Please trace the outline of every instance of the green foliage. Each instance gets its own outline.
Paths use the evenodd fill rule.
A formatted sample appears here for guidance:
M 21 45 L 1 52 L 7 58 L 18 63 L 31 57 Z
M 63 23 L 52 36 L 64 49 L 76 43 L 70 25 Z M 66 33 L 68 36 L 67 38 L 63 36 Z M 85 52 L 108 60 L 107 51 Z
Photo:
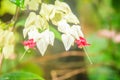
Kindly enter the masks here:
M 1 1 L 0 2 L 0 16 L 3 15 L 7 13 L 12 14 L 12 15 L 15 14 L 16 6 L 12 4 L 9 0 L 3 0 Z
M 119 80 L 119 76 L 115 74 L 117 73 L 115 71 L 111 69 L 106 66 L 107 67 L 103 66 L 100 66 L 102 67 L 95 67 L 88 70 L 90 74 L 89 75 L 90 80 Z
M 119 6 L 120 0 L 112 0 L 112 7 L 118 12 L 120 12 L 120 4 Z
M 11 2 L 20 7 L 24 7 L 24 0 L 10 0 Z
M 61 34 L 52 26 L 50 26 L 50 30 L 54 32 L 56 39 L 60 40 L 61 42 L 61 37 L 60 39 Z
M 90 68 L 88 68 L 88 72 L 89 78 L 91 80 L 119 80 L 119 75 L 118 77 L 119 73 L 118 72 L 120 71 L 118 71 L 120 68 L 119 61 L 120 61 L 119 57 L 120 57 L 119 51 L 120 49 L 120 45 L 113 42 L 112 40 L 106 39 L 96 35 L 93 35 L 89 37 L 88 40 L 90 44 L 91 42 L 91 46 L 87 47 L 88 52 L 91 57 L 91 58 L 93 62 L 94 66 Z M 116 69 L 111 68 L 113 67 Z
M 44 80 L 44 79 L 37 75 L 29 72 L 17 71 L 18 72 L 13 72 L 5 74 L 0 77 L 0 80 L 36 80 L 34 79 L 40 80 Z
M 108 44 L 107 40 L 103 38 L 98 37 L 100 36 L 94 35 L 90 35 L 92 36 L 88 37 L 88 40 L 91 45 L 92 46 L 90 46 L 87 48 L 88 52 L 93 53 L 91 54 L 95 54 L 107 48 Z
M 44 74 L 44 73 L 41 67 L 38 65 L 32 62 L 28 62 L 27 64 L 23 65 L 22 66 L 20 69 L 20 70 L 28 72 L 31 72 L 40 76 L 43 76 Z

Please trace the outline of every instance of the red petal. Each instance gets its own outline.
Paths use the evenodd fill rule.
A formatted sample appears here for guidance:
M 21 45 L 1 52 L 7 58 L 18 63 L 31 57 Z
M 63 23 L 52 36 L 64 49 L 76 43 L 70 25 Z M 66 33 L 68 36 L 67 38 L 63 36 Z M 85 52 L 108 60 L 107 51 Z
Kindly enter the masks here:
M 29 39 L 29 40 L 23 42 L 24 47 L 25 46 L 28 46 L 29 48 L 33 48 L 37 45 L 36 44 L 33 39 Z
M 75 40 L 75 42 L 78 46 L 79 48 L 90 45 L 90 44 L 87 43 L 85 38 L 81 37 L 80 36 L 79 40 Z

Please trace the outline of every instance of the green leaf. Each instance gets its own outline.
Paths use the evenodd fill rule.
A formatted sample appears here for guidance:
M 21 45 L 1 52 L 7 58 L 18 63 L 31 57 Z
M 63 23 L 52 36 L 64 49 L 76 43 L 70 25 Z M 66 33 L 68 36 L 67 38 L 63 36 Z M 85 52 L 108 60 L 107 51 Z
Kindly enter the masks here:
M 61 41 L 61 34 L 52 26 L 50 26 L 50 30 L 55 34 L 55 38 L 56 38 Z
M 27 63 L 27 64 L 22 65 L 22 68 L 21 66 L 19 70 L 30 72 L 31 72 L 38 75 L 42 77 L 44 75 L 44 71 L 43 71 L 42 67 L 41 67 L 37 64 L 30 61 L 28 62 Z M 27 57 L 28 57 L 28 56 L 27 55 Z
M 91 45 L 88 47 L 87 48 L 88 52 L 94 54 L 95 53 L 96 54 L 100 52 L 108 47 L 108 43 L 107 40 L 96 35 L 91 35 L 91 36 L 87 38 L 89 39 L 87 39 Z
M 89 68 L 88 72 L 89 78 L 89 80 L 119 80 L 119 77 L 115 70 L 112 69 L 108 67 L 104 66 L 101 66 L 97 67 Z M 98 77 L 98 75 L 99 75 L 99 76 Z
M 44 80 L 44 79 L 37 75 L 29 72 L 17 71 L 15 72 L 13 72 L 5 74 L 0 77 L 0 80 Z
M 10 1 L 20 7 L 24 7 L 24 0 L 10 0 Z
M 14 3 L 12 3 L 8 0 L 1 0 L 0 3 L 0 16 L 2 16 L 7 13 L 10 14 L 14 15 L 15 14 L 16 6 L 12 4 Z M 1 18 L 0 17 L 0 19 L 1 19 Z

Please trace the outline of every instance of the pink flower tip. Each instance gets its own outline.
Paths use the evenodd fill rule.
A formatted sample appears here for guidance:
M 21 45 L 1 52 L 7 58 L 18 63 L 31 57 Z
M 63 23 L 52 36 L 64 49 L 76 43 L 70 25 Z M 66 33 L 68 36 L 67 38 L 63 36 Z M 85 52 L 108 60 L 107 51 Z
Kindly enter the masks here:
M 89 46 L 91 44 L 88 44 L 85 38 L 81 37 L 78 38 L 80 39 L 75 40 L 75 42 L 79 48 L 81 48 L 85 46 Z
M 28 40 L 23 42 L 23 45 L 28 47 L 29 48 L 34 48 L 36 46 L 36 42 L 34 42 L 34 39 L 30 39 Z

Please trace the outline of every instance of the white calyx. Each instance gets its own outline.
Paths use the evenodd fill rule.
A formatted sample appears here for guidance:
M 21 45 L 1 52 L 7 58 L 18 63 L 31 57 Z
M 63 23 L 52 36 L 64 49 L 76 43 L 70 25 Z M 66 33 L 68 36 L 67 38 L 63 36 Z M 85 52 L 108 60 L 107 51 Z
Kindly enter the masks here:
M 58 30 L 63 33 L 62 36 L 62 41 L 65 47 L 65 49 L 67 52 L 70 48 L 72 44 L 73 46 L 75 39 L 79 39 L 80 36 L 83 37 L 83 32 L 82 34 L 81 27 L 78 25 L 74 25 L 70 26 L 67 22 L 66 20 L 61 20 L 58 24 Z

